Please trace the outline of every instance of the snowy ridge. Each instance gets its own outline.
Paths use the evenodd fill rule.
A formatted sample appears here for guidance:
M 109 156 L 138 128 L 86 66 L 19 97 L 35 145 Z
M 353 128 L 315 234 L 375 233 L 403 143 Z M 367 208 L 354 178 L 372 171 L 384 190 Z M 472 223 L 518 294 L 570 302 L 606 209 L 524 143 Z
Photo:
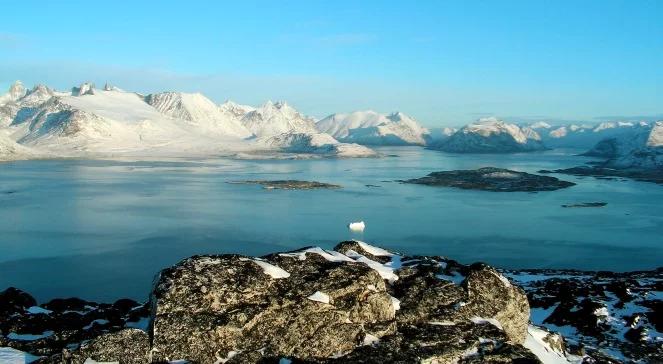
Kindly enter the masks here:
M 279 134 L 290 133 L 317 133 L 318 131 L 312 118 L 304 116 L 285 102 L 279 102 L 275 103 L 268 101 L 260 107 L 248 112 L 242 117 L 241 122 L 248 130 L 258 137 L 270 136 Z
M 145 97 L 145 101 L 160 112 L 171 117 L 191 122 L 192 124 L 211 132 L 243 138 L 253 136 L 240 122 L 238 118 L 224 113 L 222 109 L 202 94 L 196 93 L 164 92 L 166 93 L 152 94 Z
M 264 137 L 256 139 L 256 143 L 267 148 L 278 149 L 291 153 L 308 153 L 330 155 L 334 155 L 343 157 L 376 156 L 377 154 L 369 148 L 356 144 L 351 144 L 341 143 L 328 134 L 322 133 L 284 133 L 272 136 Z
M 371 149 L 354 144 L 340 143 L 330 136 L 318 132 L 312 119 L 304 116 L 285 103 L 267 103 L 258 109 L 228 101 L 218 106 L 202 94 L 193 94 L 172 92 L 156 93 L 145 96 L 105 84 L 104 89 L 96 89 L 92 83 L 85 83 L 67 92 L 58 92 L 40 84 L 28 91 L 18 82 L 11 86 L 9 92 L 0 97 L 0 133 L 10 139 L 2 141 L 2 160 L 32 158 L 37 153 L 28 153 L 28 147 L 41 154 L 57 157 L 137 156 L 204 156 L 220 154 L 251 157 L 251 152 L 282 152 L 320 156 L 363 157 L 377 155 Z M 255 135 L 243 123 L 249 126 L 265 139 L 247 140 Z
M 609 165 L 616 168 L 635 169 L 644 169 L 663 170 L 663 121 L 658 121 L 653 126 L 651 130 L 643 135 L 643 133 L 637 134 L 629 139 L 622 140 L 619 148 L 612 159 L 608 161 Z
M 432 145 L 431 148 L 449 152 L 462 153 L 504 153 L 536 151 L 545 149 L 544 145 L 540 142 L 540 138 L 535 130 L 531 129 L 525 131 L 517 125 L 507 123 L 501 120 L 492 117 L 490 118 L 481 118 L 478 122 L 467 125 L 451 136 L 437 144 Z
M 556 148 L 561 147 L 582 148 L 589 149 L 601 140 L 614 137 L 619 138 L 623 136 L 628 137 L 641 132 L 643 130 L 648 130 L 651 126 L 644 122 L 637 123 L 629 122 L 604 122 L 596 125 L 586 124 L 572 124 L 557 126 L 552 126 L 544 122 L 538 122 L 522 127 L 534 129 L 541 135 L 541 139 L 546 146 Z M 544 123 L 548 127 L 543 127 Z
M 333 114 L 317 122 L 317 126 L 320 131 L 330 134 L 341 141 L 350 142 L 366 145 L 425 145 L 430 131 L 421 126 L 411 117 L 400 112 L 396 112 L 389 115 L 380 114 L 371 110 L 367 111 L 356 111 L 349 114 Z
M 0 161 L 7 161 L 24 159 L 30 157 L 36 156 L 38 154 L 28 148 L 17 143 L 12 139 L 0 132 Z

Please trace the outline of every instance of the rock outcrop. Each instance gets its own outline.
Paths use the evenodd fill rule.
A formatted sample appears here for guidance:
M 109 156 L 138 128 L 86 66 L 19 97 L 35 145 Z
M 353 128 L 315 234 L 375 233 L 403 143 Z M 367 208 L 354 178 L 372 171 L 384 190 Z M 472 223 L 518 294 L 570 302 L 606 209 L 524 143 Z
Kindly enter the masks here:
M 148 307 L 131 301 L 115 303 L 102 308 L 117 313 L 112 318 L 97 318 L 102 306 L 75 299 L 53 301 L 39 307 L 29 295 L 14 289 L 6 291 L 0 296 L 0 308 L 6 317 L 39 315 L 43 320 L 62 319 L 76 311 L 68 331 L 54 324 L 35 325 L 11 318 L 0 328 L 4 339 L 0 346 L 11 346 L 43 357 L 42 362 L 82 363 L 87 359 L 125 363 L 163 362 L 177 360 L 186 360 L 193 363 L 232 363 L 277 362 L 282 358 L 304 363 L 463 362 L 480 362 L 485 359 L 497 362 L 540 362 L 523 344 L 527 336 L 529 309 L 525 293 L 494 269 L 483 264 L 465 265 L 443 257 L 406 257 L 357 241 L 341 242 L 334 250 L 310 248 L 256 258 L 237 255 L 212 255 L 191 257 L 161 272 L 156 279 Z M 150 319 L 143 332 L 127 324 L 129 317 L 149 310 Z M 35 341 L 15 341 L 16 335 L 38 332 L 49 336 Z M 87 334 L 92 327 L 97 336 Z
M 41 363 L 117 362 L 124 364 L 177 362 L 208 363 L 522 363 L 619 362 L 613 354 L 638 362 L 658 362 L 663 356 L 660 340 L 662 330 L 660 293 L 663 289 L 663 270 L 627 273 L 534 270 L 501 271 L 481 263 L 466 265 L 441 256 L 404 256 L 358 241 L 344 241 L 331 250 L 314 247 L 256 258 L 237 255 L 194 256 L 160 272 L 155 281 L 149 304 L 123 299 L 111 304 L 100 304 L 75 298 L 57 299 L 40 305 L 28 294 L 12 287 L 0 293 L 0 351 Z M 531 320 L 542 328 L 530 324 L 530 305 L 534 308 Z M 566 339 L 553 331 L 563 328 Z
M 424 177 L 402 181 L 403 183 L 420 184 L 433 186 L 450 187 L 465 189 L 481 190 L 497 192 L 526 192 L 551 191 L 573 186 L 576 184 L 571 182 L 560 180 L 554 177 L 537 175 L 523 172 L 491 167 L 486 167 L 473 170 L 459 170 L 434 172 Z

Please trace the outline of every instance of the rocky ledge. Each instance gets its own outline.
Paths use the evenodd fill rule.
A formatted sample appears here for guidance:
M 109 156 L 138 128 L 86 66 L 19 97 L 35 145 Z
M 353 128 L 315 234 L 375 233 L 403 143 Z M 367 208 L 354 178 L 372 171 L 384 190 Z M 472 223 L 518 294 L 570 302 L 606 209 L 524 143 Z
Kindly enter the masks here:
M 127 363 L 173 362 L 208 363 L 561 363 L 621 359 L 645 360 L 663 357 L 659 339 L 661 300 L 644 300 L 645 292 L 660 291 L 663 271 L 642 273 L 640 285 L 618 283 L 630 280 L 630 276 L 599 274 L 569 285 L 564 280 L 587 273 L 556 275 L 549 271 L 501 272 L 482 263 L 465 265 L 441 256 L 404 256 L 358 241 L 346 241 L 329 250 L 314 247 L 256 258 L 237 255 L 194 256 L 162 271 L 156 278 L 149 302 L 144 305 L 125 299 L 108 306 L 76 299 L 55 300 L 39 306 L 28 294 L 12 288 L 0 293 L 0 348 L 0 354 L 13 355 L 23 362 L 54 363 L 112 362 Z M 603 312 L 620 306 L 602 304 L 610 291 L 623 302 L 633 302 L 622 309 L 633 315 L 636 343 L 625 345 L 603 323 L 609 322 Z M 562 336 L 530 323 L 530 304 L 524 290 L 515 282 L 526 288 L 534 311 L 532 321 L 566 330 L 576 330 L 586 336 L 575 336 L 569 343 Z M 612 359 L 597 348 L 607 348 L 608 353 L 622 355 Z M 594 285 L 606 285 L 602 291 Z
M 282 189 L 293 190 L 297 189 L 301 190 L 318 189 L 336 189 L 342 187 L 339 185 L 313 181 L 287 180 L 249 180 L 247 181 L 241 181 L 229 182 L 235 184 L 257 184 L 262 186 L 266 189 Z
M 490 167 L 487 167 L 474 170 L 458 170 L 434 172 L 424 177 L 402 181 L 406 183 L 431 185 L 432 186 L 454 187 L 464 189 L 484 190 L 498 192 L 514 192 L 519 191 L 526 192 L 549 191 L 556 190 L 573 186 L 575 183 L 564 181 L 553 177 L 543 176 L 505 169 Z
M 650 182 L 659 184 L 663 184 L 663 170 L 659 169 L 617 169 L 605 167 L 600 165 L 598 166 L 581 166 L 564 169 L 550 170 L 540 170 L 539 173 L 549 174 L 550 173 L 555 173 L 579 176 L 588 176 L 603 179 L 621 179 L 628 178 L 645 182 Z

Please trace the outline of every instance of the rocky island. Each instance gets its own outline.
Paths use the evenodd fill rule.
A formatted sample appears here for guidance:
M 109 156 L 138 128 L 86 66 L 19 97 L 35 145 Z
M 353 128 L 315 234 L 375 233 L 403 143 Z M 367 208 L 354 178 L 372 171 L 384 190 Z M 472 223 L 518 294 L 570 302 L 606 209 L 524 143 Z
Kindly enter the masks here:
M 459 170 L 434 172 L 424 177 L 402 181 L 403 183 L 420 184 L 435 186 L 449 187 L 500 192 L 514 192 L 519 191 L 526 192 L 551 191 L 573 186 L 575 183 L 570 182 L 547 176 L 543 176 L 505 169 L 490 167 L 485 167 L 474 170 Z
M 293 190 L 297 189 L 301 190 L 320 189 L 332 189 L 343 188 L 339 185 L 326 183 L 313 181 L 289 180 L 250 180 L 246 181 L 241 181 L 229 182 L 235 184 L 257 184 L 262 186 L 266 189 L 282 189 Z
M 631 360 L 646 361 L 663 358 L 663 350 L 660 346 L 663 270 L 627 274 L 539 271 L 501 271 L 481 263 L 466 265 L 441 256 L 404 256 L 358 241 L 344 241 L 331 250 L 314 247 L 256 258 L 238 255 L 193 256 L 159 273 L 147 304 L 124 299 L 111 304 L 99 304 L 74 298 L 53 300 L 40 305 L 28 294 L 12 287 L 0 293 L 0 357 L 10 355 L 25 362 L 48 363 L 80 363 L 89 362 L 150 363 L 177 362 L 206 363 L 559 363 Z M 564 329 L 569 339 L 535 324 Z M 611 357 L 604 353 L 619 353 L 620 357 Z
M 595 166 L 578 166 L 565 169 L 549 170 L 540 170 L 539 173 L 549 174 L 554 173 L 564 174 L 578 176 L 586 176 L 607 179 L 628 178 L 645 182 L 650 182 L 659 184 L 663 184 L 663 169 L 617 169 L 608 167 L 601 165 Z

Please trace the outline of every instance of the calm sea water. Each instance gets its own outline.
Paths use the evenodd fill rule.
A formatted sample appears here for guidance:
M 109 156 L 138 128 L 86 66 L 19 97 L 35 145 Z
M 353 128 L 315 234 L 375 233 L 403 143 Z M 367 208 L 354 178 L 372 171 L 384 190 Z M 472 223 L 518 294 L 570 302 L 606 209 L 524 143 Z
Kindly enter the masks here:
M 512 155 L 453 155 L 411 147 L 380 149 L 391 157 L 376 159 L 274 160 L 252 161 L 220 159 L 167 161 L 103 161 L 69 160 L 31 161 L 0 164 L 0 290 L 12 285 L 33 293 L 40 300 L 66 296 L 77 296 L 93 300 L 110 301 L 120 297 L 146 298 L 155 272 L 193 254 L 226 253 L 262 254 L 310 245 L 329 247 L 344 239 L 357 238 L 406 253 L 446 255 L 463 262 L 484 261 L 503 268 L 567 268 L 613 270 L 648 269 L 663 265 L 663 187 L 651 183 L 557 176 L 579 184 L 566 190 L 536 193 L 496 193 L 402 184 L 393 181 L 426 175 L 432 171 L 496 166 L 531 172 L 583 164 L 589 159 L 573 156 L 574 150 Z M 226 182 L 250 179 L 301 179 L 341 184 L 341 190 L 290 191 L 266 190 L 259 186 L 231 184 Z M 598 201 L 608 202 L 605 208 L 561 208 L 561 204 Z M 346 223 L 363 219 L 368 226 L 363 234 L 354 235 L 347 230 Z

